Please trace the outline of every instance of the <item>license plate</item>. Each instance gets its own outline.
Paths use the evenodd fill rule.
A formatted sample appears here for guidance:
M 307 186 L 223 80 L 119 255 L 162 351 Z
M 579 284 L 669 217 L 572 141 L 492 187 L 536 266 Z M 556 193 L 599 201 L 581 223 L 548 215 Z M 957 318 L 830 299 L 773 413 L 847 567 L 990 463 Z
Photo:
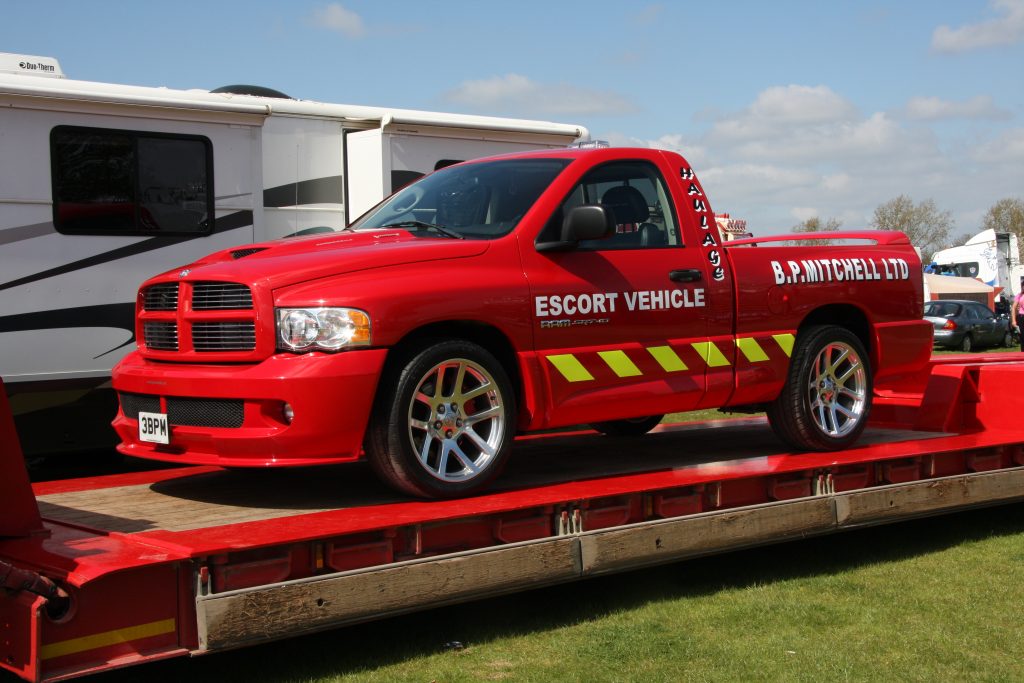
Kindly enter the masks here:
M 140 441 L 153 443 L 170 444 L 170 433 L 168 423 L 167 414 L 163 413 L 158 413 L 140 412 L 138 417 L 139 427 L 139 437 Z

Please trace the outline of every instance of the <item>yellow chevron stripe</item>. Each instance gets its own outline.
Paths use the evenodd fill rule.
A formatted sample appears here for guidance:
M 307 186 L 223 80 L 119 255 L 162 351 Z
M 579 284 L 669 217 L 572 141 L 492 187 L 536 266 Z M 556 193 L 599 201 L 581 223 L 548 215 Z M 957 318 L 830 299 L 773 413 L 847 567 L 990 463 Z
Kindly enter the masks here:
M 176 632 L 176 620 L 172 618 L 149 623 L 90 635 L 44 645 L 40 647 L 39 654 L 40 660 L 46 660 L 142 639 Z
M 753 362 L 762 362 L 770 359 L 763 349 L 754 338 L 748 337 L 744 337 L 735 339 L 736 347 L 741 351 L 748 361 Z
M 776 334 L 772 335 L 773 338 L 786 355 L 789 357 L 791 356 L 795 341 L 795 335 L 786 333 L 788 334 Z
M 721 367 L 730 365 L 728 360 L 713 342 L 699 342 L 691 344 L 692 348 L 696 351 L 709 367 Z
M 579 361 L 573 354 L 548 355 L 547 358 L 563 376 L 567 381 L 572 382 L 589 381 L 595 379 Z
M 647 347 L 648 351 L 666 372 L 675 372 L 688 370 L 688 366 L 684 363 L 670 346 Z
M 598 354 L 619 378 L 639 376 L 643 374 L 640 370 L 630 359 L 624 351 L 620 350 L 614 350 L 610 351 L 601 351 Z

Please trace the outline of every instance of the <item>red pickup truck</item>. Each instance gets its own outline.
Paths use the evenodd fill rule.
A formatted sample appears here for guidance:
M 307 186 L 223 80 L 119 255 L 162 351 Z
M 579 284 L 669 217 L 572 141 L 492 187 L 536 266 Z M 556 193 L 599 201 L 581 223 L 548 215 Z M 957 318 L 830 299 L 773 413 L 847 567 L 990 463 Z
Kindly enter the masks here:
M 416 496 L 451 497 L 478 491 L 500 474 L 515 434 L 586 422 L 608 435 L 640 435 L 652 429 L 665 413 L 717 407 L 765 409 L 776 434 L 793 449 L 839 449 L 854 443 L 866 424 L 874 393 L 926 363 L 932 344 L 931 325 L 922 318 L 922 282 L 919 259 L 903 233 L 874 231 L 828 235 L 875 243 L 845 246 L 792 246 L 782 236 L 722 243 L 708 198 L 689 163 L 677 153 L 646 149 L 607 148 L 543 151 L 482 159 L 442 169 L 400 190 L 343 231 L 224 250 L 143 283 L 137 299 L 137 349 L 114 369 L 113 382 L 122 406 L 114 423 L 124 454 L 183 463 L 260 467 L 333 463 L 366 458 L 385 481 Z

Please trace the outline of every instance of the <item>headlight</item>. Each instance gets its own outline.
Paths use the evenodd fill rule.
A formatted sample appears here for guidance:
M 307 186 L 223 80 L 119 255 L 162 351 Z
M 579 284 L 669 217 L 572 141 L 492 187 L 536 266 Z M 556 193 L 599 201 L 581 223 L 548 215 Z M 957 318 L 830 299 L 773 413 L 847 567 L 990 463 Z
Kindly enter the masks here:
M 371 340 L 371 326 L 368 314 L 358 309 L 338 308 L 277 308 L 276 312 L 278 349 L 297 352 L 316 350 L 334 351 L 346 348 L 369 345 Z

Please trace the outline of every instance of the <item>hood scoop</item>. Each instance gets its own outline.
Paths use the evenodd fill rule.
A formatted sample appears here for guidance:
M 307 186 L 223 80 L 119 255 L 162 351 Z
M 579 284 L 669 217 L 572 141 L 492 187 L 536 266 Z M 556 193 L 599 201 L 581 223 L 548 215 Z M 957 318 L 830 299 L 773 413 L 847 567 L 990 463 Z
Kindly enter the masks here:
M 234 250 L 229 253 L 234 260 L 240 259 L 258 252 L 266 250 L 266 247 L 254 247 L 250 248 L 246 248 Z

